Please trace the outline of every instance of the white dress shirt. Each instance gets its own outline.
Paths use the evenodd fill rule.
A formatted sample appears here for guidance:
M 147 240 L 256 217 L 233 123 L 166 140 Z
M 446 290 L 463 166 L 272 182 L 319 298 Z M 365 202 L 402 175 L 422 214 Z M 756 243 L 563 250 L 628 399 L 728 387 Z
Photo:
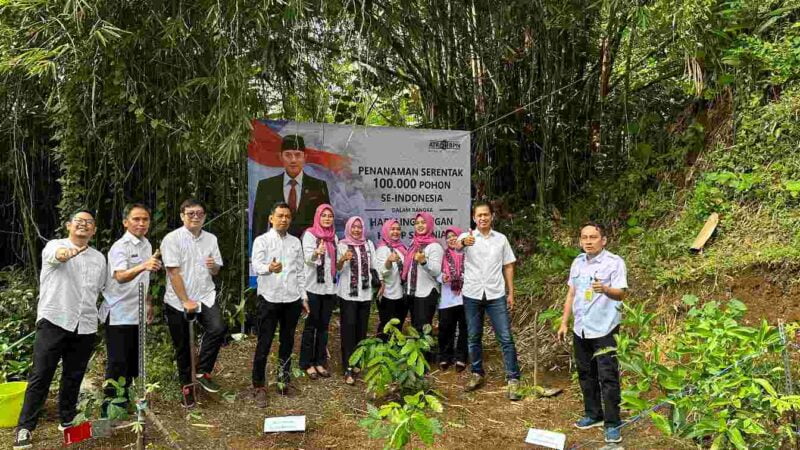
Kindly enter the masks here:
M 303 171 L 301 170 L 299 174 L 294 178 L 297 184 L 295 185 L 296 195 L 296 199 L 297 203 L 293 206 L 299 206 L 300 202 L 302 189 L 303 179 Z M 287 204 L 289 203 L 289 196 L 291 188 L 291 183 L 292 177 L 289 176 L 288 173 L 284 172 L 283 183 L 284 199 Z
M 103 294 L 104 300 L 100 306 L 99 315 L 100 322 L 105 322 L 108 317 L 110 325 L 135 325 L 139 324 L 138 297 L 138 284 L 143 282 L 145 297 L 148 293 L 150 278 L 150 272 L 145 270 L 140 273 L 131 281 L 124 283 L 118 282 L 114 277 L 115 272 L 128 270 L 148 260 L 152 255 L 152 247 L 146 236 L 141 239 L 126 231 L 125 235 L 113 244 L 108 254 L 108 274 Z
M 294 302 L 302 298 L 307 300 L 304 260 L 302 245 L 298 238 L 287 233 L 282 236 L 273 228 L 257 237 L 253 243 L 251 262 L 254 271 L 257 275 L 257 293 L 267 301 L 273 303 L 289 303 Z M 269 266 L 274 260 L 281 263 L 283 267 L 279 273 L 273 273 L 269 271 Z
M 63 263 L 56 259 L 56 251 L 63 248 L 68 249 L 79 248 L 68 239 L 55 239 L 48 242 L 42 252 L 42 267 L 40 275 L 39 298 L 37 309 L 37 321 L 44 319 L 57 326 L 70 332 L 77 331 L 78 334 L 92 334 L 96 332 L 98 324 L 97 302 L 100 291 L 104 285 L 106 274 L 106 260 L 99 251 L 90 247 L 81 253 Z
M 324 283 L 318 283 L 317 278 L 317 267 L 320 259 L 314 253 L 319 246 L 318 239 L 312 234 L 308 232 L 304 232 L 302 236 L 302 244 L 305 262 L 305 291 L 319 295 L 328 295 L 336 293 L 336 289 L 331 268 L 333 266 L 335 272 L 336 261 L 333 255 L 329 255 L 326 248 L 326 252 L 324 256 Z M 338 245 L 338 237 L 335 237 L 335 245 Z
M 357 287 L 358 291 L 356 296 L 350 296 L 350 261 L 345 261 L 343 267 L 338 276 L 337 291 L 337 295 L 345 300 L 356 301 L 371 301 L 372 297 L 372 289 L 371 284 L 372 274 L 368 274 L 369 281 L 366 289 L 362 288 L 362 283 L 360 269 L 361 253 L 360 246 L 354 246 L 353 258 L 356 262 L 357 271 Z M 379 270 L 375 262 L 375 249 L 373 243 L 368 240 L 366 244 L 368 264 L 371 269 Z M 338 258 L 341 258 L 348 250 L 348 245 L 339 242 L 337 246 L 337 250 Z
M 432 243 L 427 245 L 423 251 L 426 258 L 426 265 L 417 264 L 417 284 L 414 297 L 427 297 L 433 289 L 439 290 L 439 284 L 436 279 L 441 272 L 442 259 L 444 255 L 444 251 L 441 245 L 437 243 Z M 411 286 L 411 272 L 412 268 L 409 268 L 407 283 L 407 293 L 410 294 Z M 414 264 L 414 254 L 408 253 L 408 264 Z
M 385 264 L 391 252 L 391 248 L 387 246 L 381 246 L 376 251 L 376 264 L 385 284 L 383 298 L 391 300 L 399 300 L 403 298 L 404 294 L 400 271 L 398 262 L 393 262 L 390 269 L 386 269 Z M 405 265 L 403 254 L 395 250 L 401 261 Z
M 211 255 L 218 266 L 223 266 L 223 261 L 218 246 L 216 236 L 203 230 L 196 238 L 186 227 L 181 227 L 167 234 L 162 241 L 161 246 L 162 259 L 166 268 L 179 267 L 188 298 L 203 305 L 210 307 L 215 304 L 215 287 L 210 270 L 205 264 L 205 259 Z M 170 278 L 167 276 L 167 287 L 164 299 L 165 303 L 179 311 L 183 311 L 183 305 L 175 293 Z
M 572 264 L 568 281 L 568 285 L 575 289 L 575 295 L 573 301 L 574 333 L 583 338 L 590 339 L 603 337 L 609 334 L 621 322 L 621 314 L 622 302 L 613 299 L 602 293 L 597 293 L 592 290 L 591 285 L 595 279 L 612 288 L 623 289 L 628 289 L 626 264 L 622 258 L 604 249 L 600 254 L 590 260 L 585 252 L 575 258 Z
M 471 246 L 464 246 L 464 280 L 462 292 L 463 296 L 480 300 L 485 296 L 487 300 L 492 300 L 506 296 L 506 288 L 503 273 L 503 266 L 517 261 L 505 235 L 494 230 L 490 230 L 489 234 L 485 237 L 478 229 L 470 231 L 475 238 L 475 244 Z M 458 237 L 459 241 L 471 234 L 463 233 Z

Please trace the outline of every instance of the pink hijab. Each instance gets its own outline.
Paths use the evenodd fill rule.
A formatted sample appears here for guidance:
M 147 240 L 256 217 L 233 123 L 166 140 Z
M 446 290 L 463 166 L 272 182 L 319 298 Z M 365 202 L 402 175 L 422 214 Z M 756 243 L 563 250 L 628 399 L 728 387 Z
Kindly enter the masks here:
M 435 223 L 434 218 L 429 212 L 420 212 L 415 216 L 415 220 L 421 216 L 426 222 L 426 230 L 424 234 L 418 234 L 415 232 L 411 247 L 407 250 L 407 254 L 413 256 L 420 249 L 424 246 L 432 243 L 436 243 L 437 241 L 433 233 L 434 233 Z M 402 278 L 406 279 L 413 263 L 408 264 L 404 264 Z
M 332 225 L 326 228 L 321 225 L 321 216 L 324 211 L 328 210 L 334 215 L 333 207 L 329 204 L 321 204 L 316 209 L 312 226 L 306 229 L 306 231 L 318 239 L 322 240 L 325 244 L 327 254 L 334 260 L 336 252 L 335 245 L 335 227 Z M 333 276 L 335 277 L 336 271 L 335 264 L 331 264 L 331 271 Z
M 442 260 L 442 273 L 447 274 L 450 280 L 461 280 L 463 277 L 463 267 L 464 255 L 462 251 L 456 250 L 446 246 L 445 256 Z M 456 237 L 460 236 L 462 232 L 461 229 L 455 226 L 446 228 L 445 233 L 445 238 L 449 232 L 455 233 Z M 448 259 L 453 260 L 453 268 L 455 273 L 451 273 L 450 266 L 448 263 Z M 457 290 L 456 294 L 460 293 L 460 289 Z
M 363 237 L 365 236 L 367 231 L 362 218 L 358 216 L 354 216 L 349 218 L 345 226 L 345 238 L 339 242 L 341 242 L 347 245 L 359 246 L 363 245 L 367 242 Z M 351 231 L 352 225 L 358 220 L 362 225 L 363 230 L 361 239 L 356 239 L 352 236 Z
M 381 231 L 381 240 L 379 244 L 378 248 L 385 246 L 395 250 L 401 254 L 403 254 L 404 259 L 407 254 L 407 247 L 400 239 L 392 240 L 389 236 L 390 230 L 393 224 L 399 224 L 398 220 L 392 219 L 388 219 L 383 225 Z

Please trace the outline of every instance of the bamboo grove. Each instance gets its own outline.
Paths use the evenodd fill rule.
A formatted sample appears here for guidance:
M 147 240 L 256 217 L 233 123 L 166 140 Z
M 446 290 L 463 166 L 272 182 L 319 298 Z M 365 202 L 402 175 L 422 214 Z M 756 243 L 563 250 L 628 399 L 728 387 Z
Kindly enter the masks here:
M 579 194 L 612 211 L 635 206 L 635 198 L 708 143 L 690 135 L 695 118 L 719 103 L 729 105 L 715 123 L 722 141 L 734 121 L 737 90 L 775 92 L 796 78 L 797 68 L 781 71 L 782 55 L 791 59 L 799 4 L 796 0 L 756 2 L 711 0 L 670 1 L 658 0 L 535 0 L 531 1 L 349 0 L 162 1 L 0 0 L 0 170 L 3 265 L 15 264 L 37 273 L 38 254 L 45 240 L 59 233 L 59 223 L 77 206 L 97 210 L 100 230 L 96 246 L 104 252 L 119 229 L 123 204 L 143 200 L 154 207 L 154 242 L 176 224 L 180 200 L 194 194 L 210 204 L 211 230 L 218 235 L 228 267 L 222 279 L 221 296 L 238 305 L 246 281 L 246 206 L 245 155 L 252 118 L 265 117 L 365 125 L 414 126 L 473 130 L 473 196 L 500 199 L 506 211 L 531 212 L 534 225 L 575 206 Z M 627 191 L 613 196 L 607 180 L 614 180 Z M 760 43 L 772 53 L 753 50 Z

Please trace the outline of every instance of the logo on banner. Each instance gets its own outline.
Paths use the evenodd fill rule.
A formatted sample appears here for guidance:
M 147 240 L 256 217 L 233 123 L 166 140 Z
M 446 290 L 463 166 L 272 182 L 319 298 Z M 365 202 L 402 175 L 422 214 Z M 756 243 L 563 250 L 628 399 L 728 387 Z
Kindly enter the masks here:
M 453 151 L 460 150 L 462 144 L 458 141 L 442 140 L 430 140 L 428 148 L 430 152 Z

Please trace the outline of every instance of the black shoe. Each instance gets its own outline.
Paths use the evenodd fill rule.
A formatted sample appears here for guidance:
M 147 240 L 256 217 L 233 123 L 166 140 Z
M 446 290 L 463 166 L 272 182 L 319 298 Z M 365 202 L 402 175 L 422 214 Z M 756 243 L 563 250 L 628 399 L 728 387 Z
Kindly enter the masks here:
M 197 377 L 197 382 L 207 391 L 213 393 L 219 392 L 221 388 L 217 383 L 213 381 L 213 380 L 209 374 L 198 374 Z
M 445 361 L 443 361 L 439 363 L 439 367 L 442 372 L 443 372 L 447 371 L 450 366 L 450 363 Z
M 194 393 L 194 385 L 186 385 L 182 387 L 182 406 L 188 409 L 193 408 L 196 404 Z
M 19 450 L 32 448 L 32 432 L 24 428 L 17 428 L 14 433 L 15 437 L 13 448 L 15 450 Z
M 455 369 L 458 373 L 462 372 L 467 368 L 467 364 L 462 362 L 457 361 L 455 364 Z

